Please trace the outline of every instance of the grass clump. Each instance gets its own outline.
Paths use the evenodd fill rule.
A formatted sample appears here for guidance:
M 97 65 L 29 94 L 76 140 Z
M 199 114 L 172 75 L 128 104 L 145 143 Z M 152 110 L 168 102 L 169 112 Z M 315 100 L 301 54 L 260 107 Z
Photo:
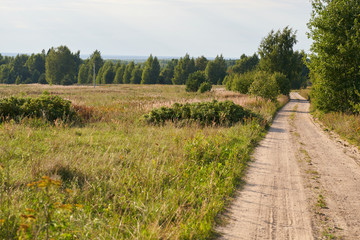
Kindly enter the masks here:
M 194 121 L 204 126 L 207 125 L 222 125 L 229 126 L 238 122 L 243 122 L 247 119 L 258 116 L 247 109 L 245 109 L 241 106 L 237 105 L 230 101 L 219 102 L 219 101 L 214 100 L 211 102 L 206 102 L 188 103 L 182 104 L 176 103 L 171 107 L 163 107 L 154 109 L 148 114 L 144 115 L 144 118 L 148 123 L 159 124 L 163 123 L 167 121 L 175 122 L 184 121 L 190 122 Z

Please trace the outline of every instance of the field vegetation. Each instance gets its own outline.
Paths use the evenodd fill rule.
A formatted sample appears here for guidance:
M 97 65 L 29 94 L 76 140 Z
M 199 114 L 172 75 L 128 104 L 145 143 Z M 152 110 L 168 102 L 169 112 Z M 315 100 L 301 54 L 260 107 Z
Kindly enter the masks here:
M 27 116 L 15 120 L 9 119 L 0 123 L 0 186 L 3 190 L 0 194 L 0 239 L 207 239 L 212 236 L 216 217 L 224 208 L 240 183 L 253 148 L 265 133 L 267 127 L 277 109 L 288 100 L 282 96 L 277 103 L 253 98 L 216 87 L 212 91 L 203 94 L 185 92 L 185 86 L 157 85 L 105 85 L 94 88 L 82 86 L 17 85 L 1 85 L 0 98 L 16 97 L 27 98 L 42 98 L 44 92 L 71 101 L 73 107 L 84 120 L 75 124 L 63 120 L 49 121 L 40 117 L 31 118 Z M 214 100 L 221 101 L 229 100 L 242 106 L 254 114 L 261 115 L 261 120 L 252 117 L 230 125 L 187 123 L 182 125 L 169 121 L 159 125 L 146 123 L 143 116 L 155 108 L 170 107 L 177 103 L 210 102 Z

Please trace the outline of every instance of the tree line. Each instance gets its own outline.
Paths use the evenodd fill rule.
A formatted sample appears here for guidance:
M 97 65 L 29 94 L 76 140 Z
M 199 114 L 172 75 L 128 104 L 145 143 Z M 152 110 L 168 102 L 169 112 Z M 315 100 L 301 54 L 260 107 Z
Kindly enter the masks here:
M 275 31 L 273 29 L 261 42 L 257 54 L 250 56 L 243 55 L 230 70 L 223 83 L 225 84 L 227 89 L 239 92 L 245 94 L 251 94 L 275 101 L 279 93 L 288 95 L 291 89 L 299 89 L 308 86 L 309 70 L 305 64 L 306 58 L 305 53 L 294 50 L 294 46 L 297 42 L 296 35 L 296 31 L 289 27 L 286 27 L 282 30 Z
M 96 84 L 171 84 L 180 85 L 185 84 L 190 74 L 200 71 L 205 74 L 208 80 L 212 84 L 221 84 L 227 74 L 227 64 L 222 55 L 217 56 L 214 60 L 208 60 L 206 57 L 202 56 L 195 59 L 187 54 L 179 59 L 161 60 L 161 65 L 158 58 L 150 55 L 145 63 L 126 62 L 111 60 L 104 60 L 101 55 L 100 51 L 96 50 L 91 54 L 89 58 L 84 60 L 80 58 L 80 52 L 73 53 L 67 46 L 61 46 L 49 49 L 46 54 L 44 49 L 41 53 L 28 55 L 22 54 L 15 57 L 3 56 L 0 53 L 0 83 L 11 84 L 23 84 L 36 83 L 61 85 L 84 84 L 92 84 L 95 71 L 96 80 Z

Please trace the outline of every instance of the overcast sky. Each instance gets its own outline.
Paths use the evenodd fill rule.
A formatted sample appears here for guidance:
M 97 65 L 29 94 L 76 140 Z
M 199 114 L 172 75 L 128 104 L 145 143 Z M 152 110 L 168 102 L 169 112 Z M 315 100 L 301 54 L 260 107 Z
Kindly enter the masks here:
M 103 55 L 118 55 L 147 56 L 151 53 L 156 56 L 184 56 L 186 52 L 195 57 L 203 55 L 214 58 L 217 54 L 222 54 L 227 58 L 237 58 L 244 53 L 248 55 L 256 52 L 261 41 L 272 29 L 276 30 L 282 29 L 288 25 L 297 31 L 298 43 L 295 48 L 309 50 L 311 42 L 305 35 L 307 29 L 306 24 L 310 17 L 311 5 L 309 0 L 0 0 L 0 53 L 35 53 L 62 45 L 67 45 L 73 52 L 80 50 L 82 54 L 90 54 L 96 49 L 100 50 Z

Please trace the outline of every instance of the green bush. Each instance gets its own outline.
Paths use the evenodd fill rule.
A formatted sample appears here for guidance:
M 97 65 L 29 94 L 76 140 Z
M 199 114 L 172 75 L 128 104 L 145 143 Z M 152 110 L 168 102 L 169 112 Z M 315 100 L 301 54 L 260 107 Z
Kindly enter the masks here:
M 234 75 L 231 85 L 231 90 L 239 92 L 243 94 L 247 94 L 251 85 L 252 84 L 254 80 L 254 76 L 256 72 L 246 72 L 246 73 Z
M 0 99 L 0 122 L 10 119 L 14 119 L 16 122 L 25 117 L 32 118 L 42 118 L 50 122 L 53 122 L 58 119 L 65 121 L 73 121 L 77 119 L 77 115 L 75 111 L 71 106 L 71 102 L 62 98 L 58 96 L 53 96 L 46 94 L 44 94 L 37 98 L 32 98 L 12 97 Z
M 212 87 L 212 84 L 208 82 L 203 82 L 202 84 L 201 82 L 200 88 L 199 86 L 198 92 L 202 93 L 206 92 L 211 91 Z
M 260 117 L 246 109 L 241 106 L 237 105 L 230 101 L 219 102 L 215 100 L 211 102 L 188 103 L 184 104 L 175 103 L 172 107 L 164 107 L 153 109 L 150 113 L 143 116 L 145 120 L 149 123 L 156 124 L 160 124 L 166 121 L 177 122 L 179 121 L 196 122 L 200 123 L 202 125 L 224 125 L 228 126 L 241 121 L 242 123 L 246 118 Z
M 279 94 L 279 87 L 276 80 L 277 80 L 276 75 L 263 71 L 257 71 L 254 76 L 254 80 L 249 89 L 249 93 L 255 96 L 258 96 L 268 100 L 275 101 L 276 101 L 277 97 Z
M 190 74 L 185 84 L 186 86 L 185 90 L 188 92 L 194 92 L 198 91 L 199 88 L 202 83 L 207 81 L 207 78 L 204 72 L 202 71 L 197 71 L 197 72 Z

